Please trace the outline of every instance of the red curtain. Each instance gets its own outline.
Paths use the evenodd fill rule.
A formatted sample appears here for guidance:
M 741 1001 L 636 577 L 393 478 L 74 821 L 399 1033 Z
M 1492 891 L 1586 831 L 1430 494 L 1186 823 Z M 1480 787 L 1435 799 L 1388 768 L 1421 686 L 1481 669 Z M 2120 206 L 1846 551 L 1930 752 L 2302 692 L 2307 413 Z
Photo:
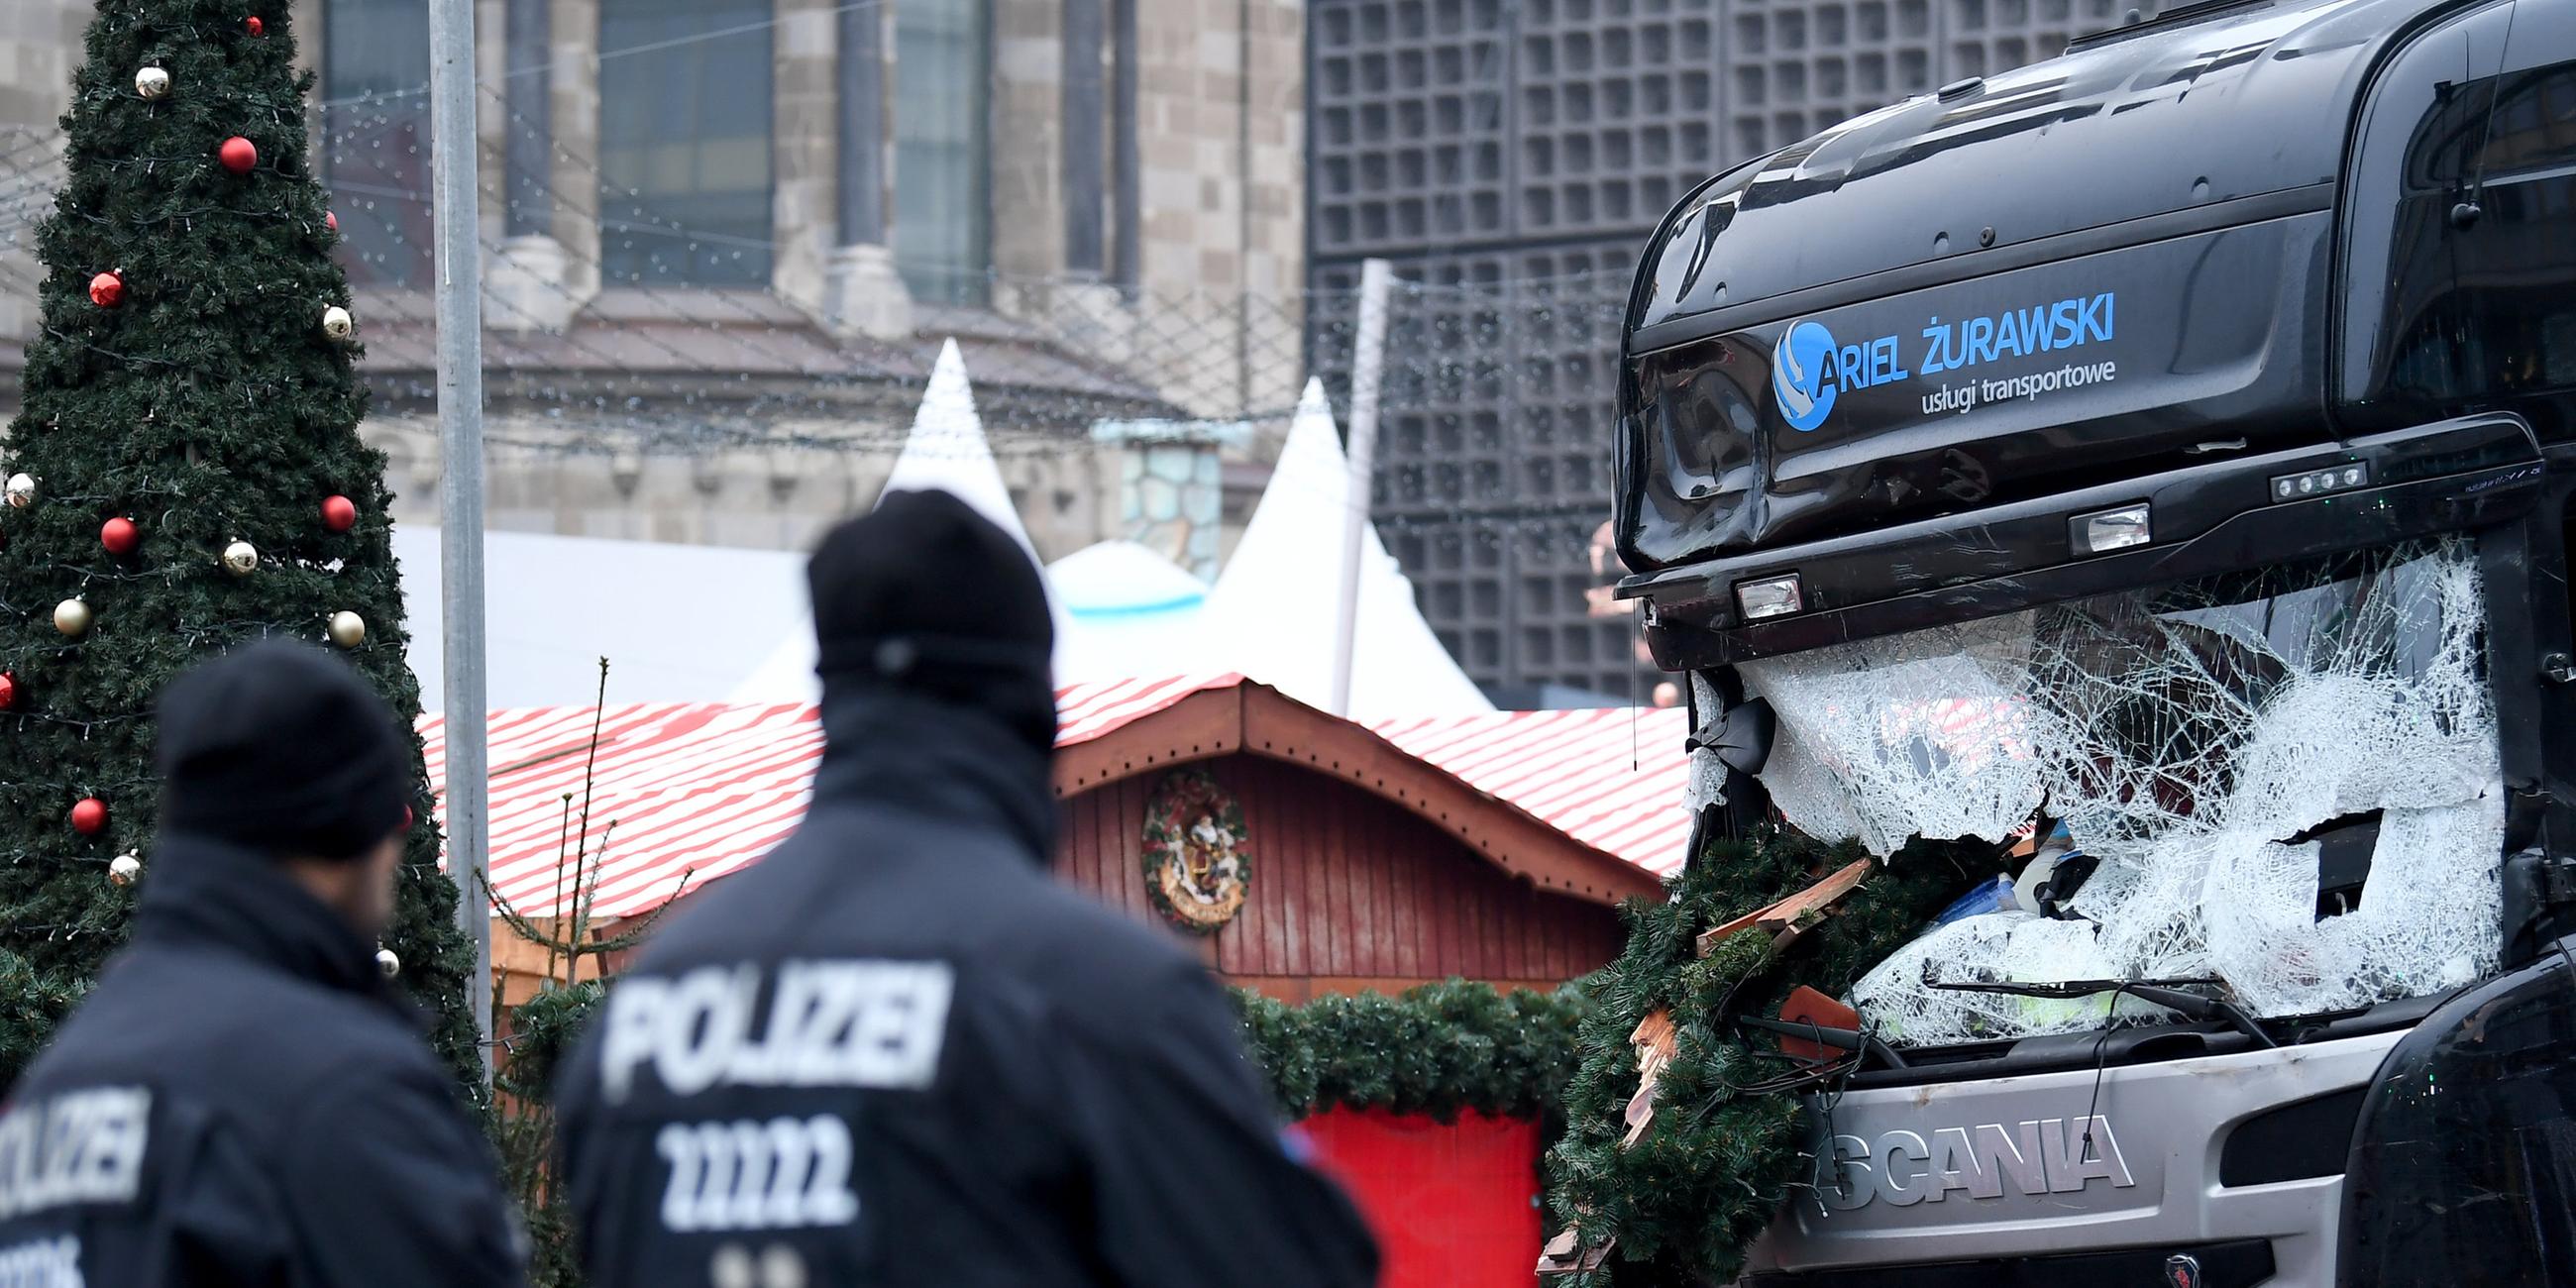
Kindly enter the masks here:
M 1339 1181 L 1359 1205 L 1377 1237 L 1383 1256 L 1382 1288 L 1529 1288 L 1543 1241 L 1538 1194 L 1539 1131 L 1535 1122 L 1468 1113 L 1446 1126 L 1424 1116 L 1336 1108 L 1299 1124 L 1315 1148 L 1315 1165 Z

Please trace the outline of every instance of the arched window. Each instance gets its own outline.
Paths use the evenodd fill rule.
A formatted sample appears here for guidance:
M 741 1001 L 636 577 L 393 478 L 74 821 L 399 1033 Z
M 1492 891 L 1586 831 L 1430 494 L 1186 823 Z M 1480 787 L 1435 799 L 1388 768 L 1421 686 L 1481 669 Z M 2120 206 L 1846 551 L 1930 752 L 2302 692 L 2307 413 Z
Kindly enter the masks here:
M 323 173 L 340 227 L 341 260 L 351 282 L 358 287 L 425 288 L 430 277 L 433 240 L 427 0 L 330 0 L 323 19 L 322 139 Z
M 896 0 L 895 92 L 891 101 L 895 145 L 893 249 L 899 269 L 915 299 L 938 303 L 982 303 L 987 299 L 991 264 L 989 202 L 990 25 L 988 0 Z
M 603 278 L 606 285 L 768 286 L 772 264 L 773 16 L 771 0 L 601 0 L 599 19 L 600 212 Z

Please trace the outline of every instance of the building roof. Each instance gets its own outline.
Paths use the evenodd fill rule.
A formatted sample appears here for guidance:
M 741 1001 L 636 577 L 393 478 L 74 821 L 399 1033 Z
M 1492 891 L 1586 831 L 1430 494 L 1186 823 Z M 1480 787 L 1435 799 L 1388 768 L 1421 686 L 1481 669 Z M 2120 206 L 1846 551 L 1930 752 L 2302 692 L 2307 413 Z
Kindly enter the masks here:
M 794 306 L 762 290 L 624 289 L 612 286 L 589 301 L 561 331 L 500 324 L 487 328 L 482 341 L 487 387 L 496 406 L 561 404 L 567 388 L 614 389 L 629 407 L 683 409 L 698 419 L 737 401 L 745 408 L 838 406 L 895 412 L 915 399 L 946 349 L 955 346 L 985 377 L 989 417 L 1016 428 L 1065 431 L 1105 416 L 1151 417 L 1180 414 L 1147 382 L 1064 341 L 1051 327 L 1008 319 L 991 310 L 918 305 L 914 336 L 891 342 L 834 336 Z M 366 348 L 360 371 L 390 404 L 427 404 L 432 398 L 436 347 L 434 299 L 425 291 L 362 291 L 352 305 Z
M 1600 902 L 1653 891 L 1656 879 L 1678 868 L 1691 822 L 1682 804 L 1686 765 L 1681 712 L 1609 710 L 1488 714 L 1389 721 L 1373 729 L 1333 718 L 1235 674 L 1080 684 L 1059 692 L 1057 795 L 1077 794 L 1118 778 L 1235 751 L 1293 761 L 1400 801 L 1496 862 L 1544 887 Z M 752 863 L 790 833 L 803 814 L 823 740 L 816 709 L 802 704 L 652 703 L 494 711 L 490 718 L 492 886 L 517 914 L 549 917 L 568 912 L 576 889 L 592 890 L 592 915 L 606 920 L 646 913 L 693 887 Z M 444 776 L 444 718 L 422 719 L 433 781 Z M 588 783 L 589 820 L 579 817 Z

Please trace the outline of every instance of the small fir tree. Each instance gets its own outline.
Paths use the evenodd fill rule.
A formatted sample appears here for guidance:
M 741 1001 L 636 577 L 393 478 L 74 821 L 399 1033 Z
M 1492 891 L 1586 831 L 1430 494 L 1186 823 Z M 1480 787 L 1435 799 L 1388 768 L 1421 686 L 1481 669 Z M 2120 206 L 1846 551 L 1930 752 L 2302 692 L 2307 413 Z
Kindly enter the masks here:
M 1812 916 L 1791 963 L 1783 963 L 1767 929 L 1745 928 L 1698 956 L 1698 936 L 1795 893 L 1863 855 L 1855 844 L 1828 845 L 1768 824 L 1743 840 L 1713 842 L 1668 883 L 1668 899 L 1627 901 L 1628 944 L 1619 959 L 1587 980 L 1579 1065 L 1565 1094 L 1566 1130 L 1547 1158 L 1553 1229 L 1574 1231 L 1574 1249 L 1608 1250 L 1597 1269 L 1547 1281 L 1575 1288 L 1704 1288 L 1734 1281 L 1748 1245 L 1813 1174 L 1802 1102 L 1780 1078 L 1785 1067 L 1728 1031 L 1730 1014 L 1773 1015 L 1798 983 L 1840 996 L 1871 967 L 1909 940 L 1979 872 L 1992 873 L 1995 849 L 1978 842 L 1913 841 L 1827 915 Z M 1673 1054 L 1658 1078 L 1652 1122 L 1632 1143 L 1625 1110 L 1642 1083 L 1631 1035 L 1658 1010 L 1673 1020 Z
M 40 234 L 42 332 L 28 345 L 22 407 L 7 444 L 10 499 L 0 522 L 0 906 L 0 1077 L 14 1078 L 68 1000 L 125 936 L 139 882 L 148 884 L 156 809 L 151 711 L 158 691 L 189 664 L 249 639 L 278 635 L 339 649 L 407 721 L 419 715 L 419 690 L 409 668 L 381 457 L 356 432 L 365 407 L 344 274 L 331 258 L 336 224 L 308 164 L 305 101 L 312 79 L 296 71 L 288 0 L 101 0 L 67 116 L 67 180 Z M 411 993 L 436 1013 L 435 1041 L 462 1075 L 475 1066 L 464 938 L 454 925 L 457 889 L 439 870 L 426 778 L 416 788 L 396 923 L 385 940 Z

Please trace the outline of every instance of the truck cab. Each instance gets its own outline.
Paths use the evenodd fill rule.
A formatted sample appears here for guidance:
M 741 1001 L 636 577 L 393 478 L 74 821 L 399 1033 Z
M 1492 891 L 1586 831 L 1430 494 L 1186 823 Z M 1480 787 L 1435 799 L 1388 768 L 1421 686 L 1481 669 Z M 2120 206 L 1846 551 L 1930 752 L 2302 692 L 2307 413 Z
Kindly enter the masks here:
M 1890 856 L 1912 838 L 2028 839 L 1988 908 L 1929 929 L 1858 983 L 1847 1001 L 1890 1052 L 1813 1096 L 1815 1181 L 1754 1249 L 1751 1284 L 2168 1283 L 2183 1287 L 2558 1283 L 2576 1268 L 2576 733 L 2568 515 L 2576 496 L 2576 5 L 2563 0 L 2225 0 L 2078 39 L 2062 57 L 1891 105 L 1704 183 L 1667 216 L 1645 251 L 1626 317 L 1617 423 L 1615 538 L 1658 665 L 1689 677 L 1697 755 L 1726 760 L 1707 829 L 1778 823 Z M 2061 1000 L 1956 989 L 1956 983 L 2183 980 L 2240 1015 L 2195 1017 L 2117 989 Z

